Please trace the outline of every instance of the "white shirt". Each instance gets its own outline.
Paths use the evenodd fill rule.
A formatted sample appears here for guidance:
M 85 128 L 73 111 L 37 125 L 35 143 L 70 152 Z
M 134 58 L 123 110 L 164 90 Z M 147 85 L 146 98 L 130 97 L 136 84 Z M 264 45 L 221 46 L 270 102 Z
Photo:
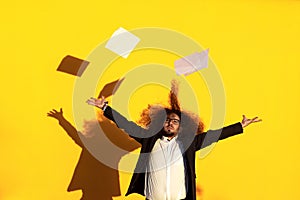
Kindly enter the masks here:
M 177 200 L 186 198 L 185 175 L 185 171 L 182 153 L 180 148 L 181 144 L 177 139 L 177 136 L 170 140 L 166 137 L 157 140 L 150 154 L 149 159 L 149 163 L 145 177 L 145 194 L 147 199 L 152 200 Z

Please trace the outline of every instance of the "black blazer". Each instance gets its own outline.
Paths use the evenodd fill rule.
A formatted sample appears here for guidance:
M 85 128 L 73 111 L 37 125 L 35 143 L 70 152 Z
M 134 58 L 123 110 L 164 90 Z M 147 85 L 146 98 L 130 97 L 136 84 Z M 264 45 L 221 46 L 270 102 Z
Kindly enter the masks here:
M 132 138 L 141 144 L 141 149 L 139 158 L 127 192 L 126 196 L 132 193 L 136 193 L 140 194 L 144 196 L 145 178 L 145 173 L 148 161 L 149 153 L 152 149 L 157 139 L 161 137 L 160 133 L 147 137 L 146 136 L 150 134 L 148 130 L 143 128 L 128 120 L 116 111 L 111 108 L 108 105 L 104 112 L 104 116 L 111 120 L 115 122 L 118 127 L 125 130 L 125 132 L 130 133 Z M 192 139 L 187 143 L 186 150 L 183 155 L 184 162 L 185 166 L 186 176 L 186 187 L 187 191 L 186 198 L 188 200 L 196 200 L 196 184 L 195 180 L 196 176 L 195 171 L 195 157 L 196 151 L 208 146 L 213 143 L 226 138 L 244 132 L 240 122 L 217 130 L 210 130 L 204 133 L 196 135 L 192 132 Z M 186 133 L 182 134 L 186 136 Z

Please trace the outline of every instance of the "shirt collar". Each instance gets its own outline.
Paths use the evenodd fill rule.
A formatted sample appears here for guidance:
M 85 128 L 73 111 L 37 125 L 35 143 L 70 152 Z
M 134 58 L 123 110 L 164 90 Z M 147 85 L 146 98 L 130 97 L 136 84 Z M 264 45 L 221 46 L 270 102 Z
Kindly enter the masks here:
M 167 138 L 169 137 L 163 136 L 162 135 L 161 140 L 165 142 L 170 142 L 177 139 L 178 137 L 178 135 L 177 135 L 171 139 Z

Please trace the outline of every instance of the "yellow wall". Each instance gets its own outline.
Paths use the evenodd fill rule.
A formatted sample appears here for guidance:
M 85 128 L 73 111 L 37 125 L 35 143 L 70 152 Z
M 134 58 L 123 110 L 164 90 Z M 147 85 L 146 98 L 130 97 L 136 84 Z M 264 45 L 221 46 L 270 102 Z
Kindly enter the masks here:
M 241 115 L 245 114 L 250 117 L 259 115 L 264 121 L 246 128 L 245 134 L 220 142 L 206 158 L 197 160 L 197 182 L 204 194 L 198 199 L 213 200 L 300 199 L 299 186 L 300 174 L 299 143 L 300 135 L 297 129 L 299 125 L 300 75 L 299 63 L 300 47 L 299 37 L 300 33 L 300 2 L 295 0 L 241 1 L 193 0 L 181 1 L 159 0 L 145 1 L 79 1 L 57 0 L 47 1 L 2 1 L 0 10 L 1 30 L 0 44 L 1 52 L 1 134 L 0 147 L 1 153 L 0 176 L 0 199 L 7 200 L 70 199 L 79 199 L 81 192 L 66 193 L 66 189 L 78 159 L 80 151 L 67 136 L 54 120 L 46 117 L 46 113 L 53 108 L 63 107 L 66 118 L 73 120 L 72 107 L 73 88 L 76 78 L 56 71 L 57 66 L 62 58 L 68 54 L 85 59 L 93 49 L 108 38 L 120 25 L 128 30 L 143 27 L 158 27 L 176 30 L 192 38 L 205 48 L 210 48 L 210 56 L 217 66 L 222 77 L 226 93 L 226 114 L 225 125 L 241 120 Z M 158 63 L 173 63 L 172 55 L 154 52 L 150 54 L 144 51 L 134 53 L 127 59 L 121 59 L 111 68 L 117 72 L 123 65 L 125 70 L 132 64 L 145 64 L 154 61 Z M 139 96 L 146 91 L 138 91 L 133 94 L 137 110 L 130 103 L 130 113 L 135 120 L 140 109 L 149 103 Z M 130 175 L 122 173 L 120 178 L 123 197 L 129 182 Z M 202 117 L 207 124 L 210 119 L 210 110 L 204 107 Z M 193 77 L 189 79 L 197 91 L 197 78 Z M 155 88 L 147 87 L 147 93 L 155 93 Z M 144 199 L 133 195 L 125 199 Z M 119 77 L 111 76 L 111 82 Z M 205 107 L 209 102 L 203 101 Z M 153 103 L 155 97 L 148 102 Z

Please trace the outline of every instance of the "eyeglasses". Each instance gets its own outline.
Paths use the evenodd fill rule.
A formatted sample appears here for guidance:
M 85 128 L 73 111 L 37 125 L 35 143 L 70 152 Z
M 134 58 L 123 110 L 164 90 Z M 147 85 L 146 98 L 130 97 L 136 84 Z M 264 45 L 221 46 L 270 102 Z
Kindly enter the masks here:
M 165 123 L 170 123 L 170 122 L 175 125 L 179 125 L 180 121 L 179 119 L 171 118 L 166 118 Z

